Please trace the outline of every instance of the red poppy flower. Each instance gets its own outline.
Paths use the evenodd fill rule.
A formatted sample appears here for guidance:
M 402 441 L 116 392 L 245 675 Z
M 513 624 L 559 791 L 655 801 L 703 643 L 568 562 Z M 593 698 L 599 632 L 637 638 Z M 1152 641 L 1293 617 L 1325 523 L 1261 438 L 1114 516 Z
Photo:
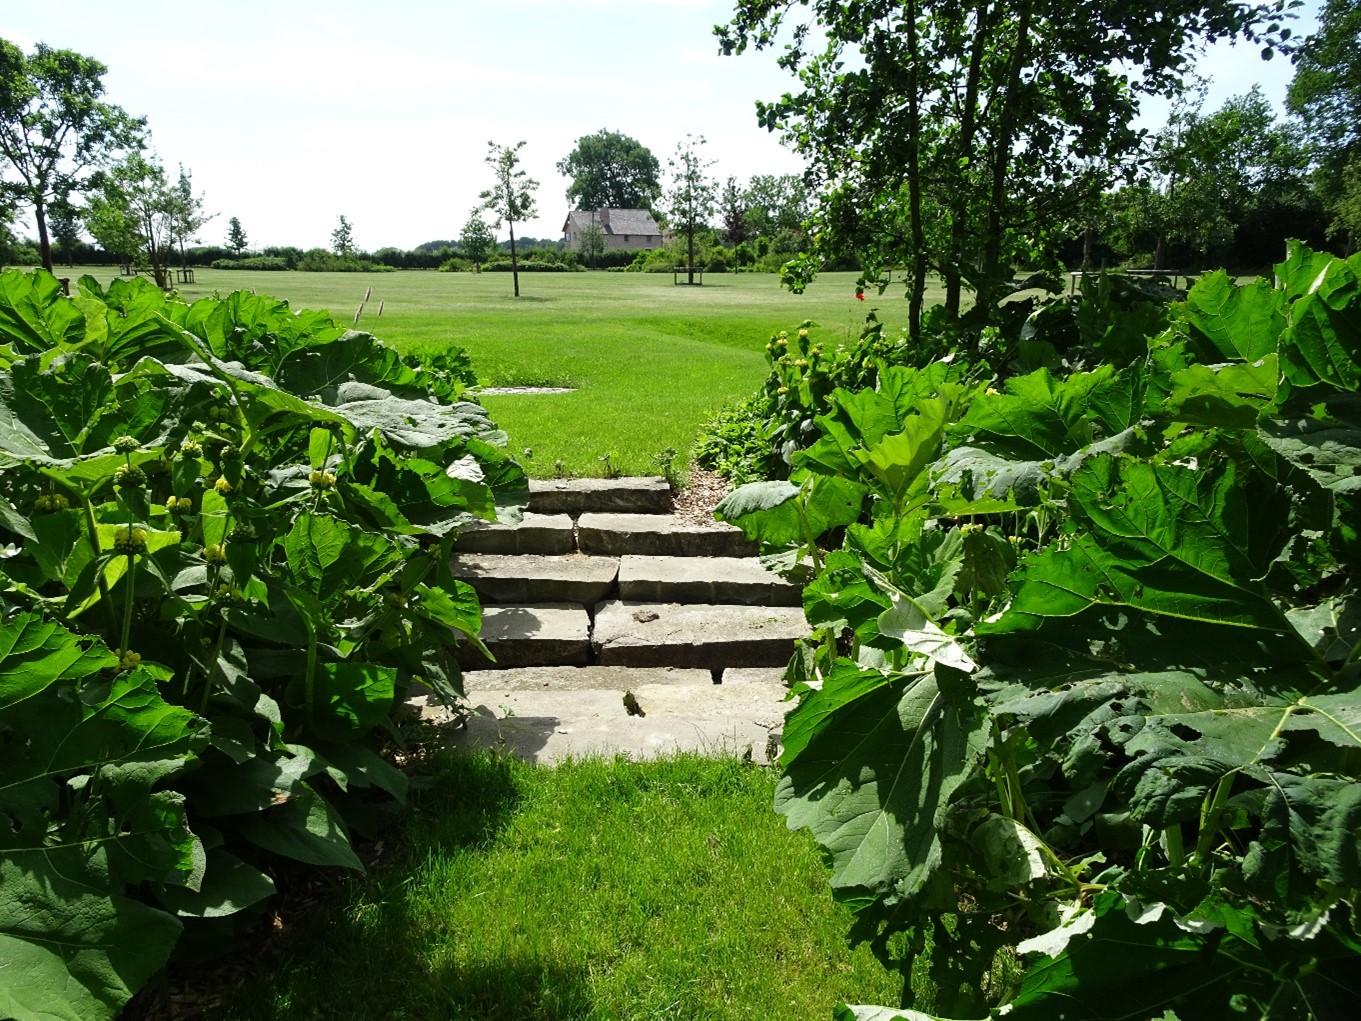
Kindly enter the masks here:
M 863 290 L 857 290 L 855 293 L 856 300 L 861 301 L 865 301 L 865 296 Z

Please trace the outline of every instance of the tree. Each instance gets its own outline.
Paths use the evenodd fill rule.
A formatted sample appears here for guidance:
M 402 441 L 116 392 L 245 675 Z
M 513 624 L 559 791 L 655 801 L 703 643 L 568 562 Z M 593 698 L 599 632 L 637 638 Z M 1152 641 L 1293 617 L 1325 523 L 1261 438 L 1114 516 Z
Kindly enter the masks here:
M 50 203 L 48 219 L 51 238 L 55 243 L 58 253 L 68 266 L 73 265 L 75 247 L 80 239 L 80 212 L 72 202 L 69 195 L 56 195 Z
M 1083 203 L 1100 194 L 1091 176 L 1115 180 L 1139 151 L 1140 134 L 1131 126 L 1142 96 L 1175 94 L 1189 60 L 1204 41 L 1242 35 L 1271 49 L 1282 37 L 1278 19 L 1290 0 L 1258 6 L 1245 0 L 1168 0 L 1153 18 L 1145 5 L 1116 0 L 810 0 L 798 6 L 779 0 L 738 0 L 734 19 L 715 30 L 725 54 L 789 42 L 778 63 L 800 80 L 798 89 L 773 102 L 757 104 L 758 121 L 807 159 L 806 181 L 821 197 L 812 215 L 813 251 L 787 269 L 786 283 L 800 289 L 827 258 L 850 254 L 859 259 L 867 282 L 886 283 L 895 267 L 905 267 L 909 331 L 919 338 L 928 274 L 939 273 L 945 284 L 945 315 L 960 318 L 964 287 L 974 291 L 977 318 L 993 317 L 1017 262 L 1056 264 L 1056 246 Z
M 770 237 L 782 232 L 792 234 L 800 232 L 809 213 L 809 197 L 807 187 L 799 175 L 754 175 L 744 193 L 747 222 L 756 234 Z
M 578 251 L 593 269 L 597 263 L 606 250 L 606 236 L 604 230 L 600 224 L 593 220 L 578 232 Z
M 557 164 L 558 172 L 572 179 L 566 196 L 573 209 L 624 208 L 652 209 L 662 193 L 659 179 L 660 165 L 654 154 L 644 145 L 627 135 L 603 129 L 599 132 L 579 138 L 572 152 Z
M 753 230 L 748 219 L 749 210 L 743 188 L 739 187 L 736 178 L 729 176 L 722 188 L 719 199 L 720 214 L 724 228 L 725 240 L 734 245 L 740 244 L 752 236 Z
M 1333 231 L 1345 238 L 1349 250 L 1355 250 L 1361 241 L 1361 225 L 1355 216 L 1357 179 L 1361 177 L 1361 0 L 1326 0 L 1320 15 L 1317 31 L 1302 43 L 1296 57 L 1296 72 L 1287 97 L 1288 108 L 1299 119 L 1316 166 L 1319 191 L 1333 218 Z
M 672 180 L 668 196 L 668 216 L 671 229 L 685 238 L 687 255 L 687 283 L 694 284 L 696 236 L 707 227 L 715 207 L 716 182 L 706 174 L 714 162 L 703 159 L 701 148 L 705 143 L 704 137 L 687 134 L 686 139 L 678 144 L 675 156 L 669 162 Z
M 172 189 L 172 201 L 169 239 L 171 246 L 179 249 L 182 268 L 187 268 L 187 257 L 184 243 L 198 240 L 198 232 L 217 214 L 207 214 L 204 209 L 204 197 L 202 193 L 194 195 L 191 174 L 181 163 L 176 181 Z
M 352 226 L 343 214 L 338 217 L 338 223 L 331 236 L 332 248 L 335 254 L 342 258 L 348 258 L 354 255 L 355 249 L 352 233 Z
M 226 247 L 231 250 L 236 257 L 241 257 L 248 248 L 248 241 L 246 233 L 238 217 L 232 216 L 229 221 L 226 243 Z
M 496 242 L 495 235 L 491 227 L 482 219 L 479 209 L 473 209 L 463 227 L 459 240 L 459 245 L 465 257 L 474 263 L 476 270 L 480 273 L 480 268 L 494 250 Z
M 82 193 L 90 186 L 92 174 L 113 161 L 120 152 L 140 148 L 144 121 L 130 117 L 120 107 L 103 102 L 105 65 L 81 54 L 38 44 L 29 57 L 11 43 L 0 38 L 0 167 L 7 167 L 10 176 L 0 186 L 14 198 L 33 209 L 43 266 L 51 272 L 53 263 L 47 217 L 48 207 L 55 197 Z
M 140 259 L 151 272 L 157 286 L 169 288 L 168 257 L 173 248 L 176 218 L 179 214 L 177 189 L 167 181 L 164 169 L 153 155 L 133 153 L 116 164 L 101 176 L 99 192 L 92 194 L 87 204 L 86 224 L 91 233 L 105 250 L 122 256 L 130 261 Z
M 514 225 L 534 216 L 536 212 L 534 194 L 539 185 L 520 167 L 520 152 L 526 144 L 524 140 L 506 147 L 489 140 L 486 162 L 494 174 L 494 185 L 480 194 L 484 208 L 496 217 L 495 227 L 504 223 L 508 226 L 512 267 L 514 296 L 519 298 L 518 265 Z

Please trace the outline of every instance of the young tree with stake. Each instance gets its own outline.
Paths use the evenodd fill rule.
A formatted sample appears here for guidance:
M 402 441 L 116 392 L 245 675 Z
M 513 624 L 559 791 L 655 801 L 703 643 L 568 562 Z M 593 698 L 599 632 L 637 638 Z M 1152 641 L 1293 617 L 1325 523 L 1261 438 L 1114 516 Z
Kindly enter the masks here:
M 534 216 L 536 212 L 534 194 L 539 184 L 520 167 L 520 152 L 526 144 L 524 140 L 506 147 L 489 140 L 486 161 L 494 173 L 494 185 L 481 193 L 483 208 L 495 215 L 498 227 L 502 221 L 507 225 L 509 234 L 514 296 L 519 298 L 518 269 L 514 224 Z
M 701 148 L 705 143 L 704 137 L 687 134 L 686 139 L 677 146 L 676 154 L 669 162 L 672 175 L 672 186 L 668 194 L 670 227 L 685 238 L 687 254 L 687 283 L 693 286 L 695 267 L 695 243 L 697 234 L 706 228 L 714 212 L 717 184 L 707 173 L 713 162 L 703 159 Z
M 248 241 L 246 233 L 238 217 L 232 216 L 229 221 L 226 244 L 236 257 L 241 257 L 248 248 Z

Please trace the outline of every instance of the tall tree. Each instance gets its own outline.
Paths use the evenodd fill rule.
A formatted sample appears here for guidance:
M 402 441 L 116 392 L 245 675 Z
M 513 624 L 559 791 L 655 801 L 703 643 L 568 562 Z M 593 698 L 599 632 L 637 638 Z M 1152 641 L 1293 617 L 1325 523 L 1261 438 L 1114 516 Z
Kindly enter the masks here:
M 120 152 L 140 148 L 145 121 L 132 118 L 119 107 L 103 101 L 105 65 L 92 58 L 39 44 L 28 57 L 14 44 L 0 38 L 0 166 L 8 171 L 0 187 L 33 210 L 43 266 L 52 271 L 53 263 L 47 213 L 53 198 L 81 193 L 90 185 L 91 175 L 114 161 Z
M 176 181 L 172 187 L 172 205 L 170 229 L 170 244 L 179 250 L 182 269 L 187 267 L 186 242 L 198 241 L 198 233 L 216 214 L 206 213 L 204 206 L 204 194 L 194 194 L 191 174 L 181 163 Z
M 338 218 L 337 226 L 331 234 L 332 249 L 336 255 L 346 259 L 354 255 L 355 249 L 353 238 L 352 226 L 346 217 L 342 213 Z
M 86 224 L 91 233 L 104 249 L 129 259 L 138 258 L 149 268 L 157 285 L 163 288 L 169 288 L 168 258 L 173 248 L 178 201 L 175 187 L 168 182 L 163 168 L 153 155 L 133 153 L 116 164 L 101 176 L 100 189 L 91 195 L 87 203 Z
M 1191 57 L 1202 42 L 1242 35 L 1270 49 L 1281 37 L 1279 18 L 1291 0 L 1260 5 L 1242 0 L 1167 0 L 1153 17 L 1147 4 L 1116 0 L 808 0 L 737 0 L 732 22 L 715 28 L 724 53 L 786 44 L 778 63 L 800 80 L 797 90 L 757 107 L 758 120 L 808 160 L 807 181 L 821 197 L 812 217 L 813 251 L 787 268 L 786 283 L 802 288 L 826 257 L 850 254 L 860 259 L 867 282 L 885 283 L 893 267 L 905 267 L 910 327 L 915 336 L 920 330 L 928 274 L 939 273 L 946 284 L 945 314 L 959 317 L 965 287 L 973 289 L 979 316 L 990 316 L 1008 289 L 1014 263 L 1053 257 L 1059 234 L 1072 223 L 1076 204 L 1100 193 L 1090 182 L 1094 167 L 1113 180 L 1139 150 L 1140 134 L 1131 126 L 1142 96 L 1174 94 Z
M 520 165 L 520 152 L 526 144 L 524 140 L 508 147 L 490 141 L 486 162 L 494 174 L 494 185 L 481 193 L 484 208 L 496 217 L 496 227 L 503 223 L 508 227 L 511 252 L 514 296 L 519 298 L 518 265 L 514 225 L 534 216 L 536 212 L 534 193 L 539 186 L 537 181 L 529 177 Z
M 48 214 L 49 231 L 57 252 L 69 267 L 73 264 L 75 247 L 80 239 L 80 212 L 71 200 L 70 195 L 56 195 L 50 203 Z
M 800 232 L 809 212 L 809 199 L 808 190 L 800 175 L 753 175 L 744 193 L 747 222 L 755 233 L 765 236 L 773 236 L 781 232 L 792 233 Z
M 248 248 L 248 241 L 246 232 L 237 216 L 232 216 L 229 221 L 226 239 L 226 246 L 238 257 L 242 256 Z
M 1296 72 L 1288 94 L 1288 106 L 1303 125 L 1305 136 L 1318 167 L 1319 190 L 1333 217 L 1333 231 L 1345 238 L 1349 250 L 1355 250 L 1361 242 L 1361 218 L 1356 215 L 1357 181 L 1361 179 L 1361 0 L 1327 0 L 1320 13 L 1317 31 L 1302 42 L 1297 55 Z
M 578 139 L 572 152 L 557 164 L 558 172 L 572 179 L 567 191 L 567 200 L 577 209 L 620 208 L 652 209 L 661 194 L 659 161 L 649 149 L 630 136 L 604 129 Z
M 729 176 L 723 186 L 718 199 L 720 215 L 723 224 L 725 240 L 731 244 L 739 244 L 747 240 L 754 232 L 748 218 L 749 211 L 745 192 L 739 185 L 736 178 Z
M 705 143 L 704 137 L 687 134 L 686 139 L 678 144 L 675 156 L 669 162 L 672 182 L 667 196 L 669 227 L 685 238 L 687 255 L 687 283 L 694 284 L 696 236 L 709 226 L 709 221 L 714 213 L 717 184 L 707 173 L 713 162 L 703 157 L 702 148 Z
M 470 214 L 462 229 L 459 240 L 459 245 L 465 257 L 474 263 L 476 271 L 480 272 L 480 267 L 488 258 L 495 247 L 496 239 L 492 228 L 481 218 L 480 209 L 474 209 Z

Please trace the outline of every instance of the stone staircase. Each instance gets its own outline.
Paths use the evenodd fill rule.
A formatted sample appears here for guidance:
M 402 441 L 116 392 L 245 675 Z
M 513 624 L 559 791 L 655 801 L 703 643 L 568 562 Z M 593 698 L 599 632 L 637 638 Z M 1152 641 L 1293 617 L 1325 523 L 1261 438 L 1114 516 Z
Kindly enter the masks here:
M 798 587 L 763 569 L 750 542 L 734 527 L 689 524 L 673 516 L 669 486 L 663 478 L 532 481 L 527 511 L 518 525 L 480 524 L 465 530 L 458 539 L 452 572 L 476 588 L 484 604 L 483 642 L 495 657 L 494 664 L 469 645 L 460 651 L 469 701 L 478 708 L 455 739 L 462 744 L 499 746 L 537 762 L 591 753 L 645 756 L 679 750 L 748 755 L 761 762 L 776 752 L 785 708 L 781 676 L 797 638 L 806 633 Z

